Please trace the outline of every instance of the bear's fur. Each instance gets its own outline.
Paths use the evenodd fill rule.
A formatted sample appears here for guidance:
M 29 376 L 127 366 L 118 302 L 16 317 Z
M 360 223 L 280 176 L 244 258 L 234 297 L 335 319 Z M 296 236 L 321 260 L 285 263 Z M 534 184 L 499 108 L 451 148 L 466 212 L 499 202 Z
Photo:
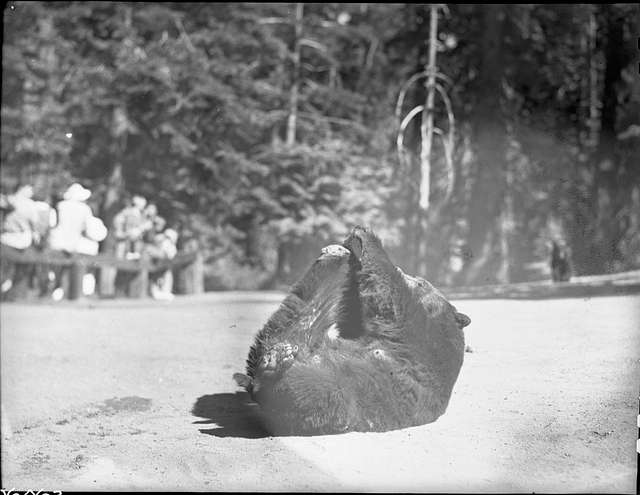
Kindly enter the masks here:
M 356 227 L 341 246 L 329 246 L 300 280 L 255 338 L 248 357 L 246 375 L 237 373 L 234 377 L 260 406 L 267 426 L 276 433 L 303 434 L 324 434 L 348 431 L 383 431 L 434 422 L 445 411 L 464 357 L 464 339 L 462 328 L 470 323 L 469 317 L 460 313 L 426 280 L 405 274 L 391 263 L 378 238 L 367 229 Z

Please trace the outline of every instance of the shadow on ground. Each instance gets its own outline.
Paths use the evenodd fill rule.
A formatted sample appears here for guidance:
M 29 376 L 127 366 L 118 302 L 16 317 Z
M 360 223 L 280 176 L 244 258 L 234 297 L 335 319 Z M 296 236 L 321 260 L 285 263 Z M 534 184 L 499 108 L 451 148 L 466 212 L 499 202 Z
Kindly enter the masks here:
M 213 428 L 203 428 L 198 431 L 202 433 L 220 437 L 261 438 L 271 436 L 262 423 L 257 411 L 257 405 L 251 402 L 248 393 L 244 392 L 236 393 L 222 393 L 202 396 L 197 399 L 192 409 L 192 415 L 206 419 L 194 422 L 194 424 L 213 425 Z
M 212 427 L 198 429 L 202 433 L 222 438 L 229 437 L 256 439 L 268 437 L 313 436 L 319 435 L 315 433 L 286 431 L 280 427 L 266 422 L 261 416 L 259 406 L 251 400 L 247 392 L 237 392 L 235 393 L 222 393 L 202 396 L 197 399 L 191 411 L 193 415 L 204 419 L 192 422 L 193 424 L 206 425 L 212 425 Z

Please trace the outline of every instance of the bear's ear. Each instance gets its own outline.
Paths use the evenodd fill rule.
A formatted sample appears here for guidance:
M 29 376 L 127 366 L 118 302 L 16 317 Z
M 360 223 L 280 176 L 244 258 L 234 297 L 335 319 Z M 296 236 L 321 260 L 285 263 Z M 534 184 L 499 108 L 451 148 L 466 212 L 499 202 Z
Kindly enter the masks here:
M 237 384 L 237 385 L 246 389 L 251 385 L 252 381 L 250 377 L 244 374 L 240 373 L 233 373 L 233 378 Z
M 460 329 L 461 329 L 467 326 L 471 323 L 471 319 L 466 315 L 462 313 L 456 311 L 455 315 L 455 319 L 458 324 Z

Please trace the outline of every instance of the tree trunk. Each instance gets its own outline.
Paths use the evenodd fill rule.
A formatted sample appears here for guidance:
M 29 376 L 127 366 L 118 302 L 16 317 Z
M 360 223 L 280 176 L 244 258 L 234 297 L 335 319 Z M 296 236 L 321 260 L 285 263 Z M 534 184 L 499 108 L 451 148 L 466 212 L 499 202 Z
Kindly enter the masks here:
M 435 85 L 437 42 L 437 20 L 438 22 L 437 6 L 433 4 L 430 7 L 430 21 L 429 54 L 428 63 L 426 67 L 428 75 L 425 83 L 426 95 L 426 99 L 422 116 L 421 131 L 421 151 L 420 156 L 421 170 L 420 193 L 419 205 L 422 210 L 428 210 L 430 201 L 430 181 L 431 161 L 434 121 L 433 111 L 434 109 Z
M 513 197 L 510 191 L 513 185 L 513 178 L 508 161 L 505 165 L 506 188 L 505 189 L 503 210 L 499 221 L 500 253 L 501 257 L 497 273 L 497 279 L 501 282 L 512 282 L 512 271 L 511 262 L 514 256 L 512 247 L 514 230 L 514 210 Z
M 291 271 L 290 260 L 290 252 L 289 245 L 290 243 L 286 241 L 282 241 L 278 246 L 277 253 L 277 264 L 276 275 L 275 279 L 277 283 L 287 282 L 289 279 Z
M 584 68 L 582 72 L 579 141 L 580 152 L 576 158 L 576 172 L 569 190 L 570 199 L 566 197 L 561 201 L 571 220 L 567 233 L 572 252 L 575 274 L 580 275 L 585 271 L 585 266 L 590 258 L 590 248 L 588 239 L 593 238 L 593 228 L 590 219 L 592 215 L 589 199 L 590 193 L 583 186 L 583 182 L 580 178 L 582 173 L 591 166 L 589 156 L 593 151 L 598 139 L 599 125 L 598 113 L 599 109 L 599 71 L 597 61 L 596 41 L 597 33 L 596 5 L 587 5 L 584 9 L 584 29 L 581 40 L 581 55 L 584 59 Z M 590 175 L 589 171 L 584 175 Z
M 481 46 L 481 62 L 476 115 L 473 125 L 473 131 L 477 145 L 477 162 L 468 216 L 469 231 L 468 236 L 468 246 L 471 252 L 472 258 L 465 268 L 464 282 L 469 285 L 500 281 L 491 272 L 491 264 L 495 264 L 495 254 L 502 250 L 495 244 L 500 242 L 497 233 L 504 201 L 505 183 L 505 136 L 506 130 L 500 107 L 503 69 L 502 53 L 504 6 L 492 4 L 478 6 L 482 20 L 484 34 Z
M 111 132 L 112 136 L 115 162 L 107 183 L 104 198 L 101 207 L 100 216 L 108 229 L 108 235 L 100 246 L 101 253 L 115 254 L 116 248 L 116 241 L 113 230 L 113 220 L 122 205 L 121 200 L 125 190 L 122 162 L 125 153 L 127 141 L 127 134 L 119 132 L 118 113 L 114 108 Z M 102 297 L 111 297 L 116 295 L 116 280 L 118 273 L 114 267 L 100 267 L 98 279 L 99 293 Z
M 294 145 L 296 140 L 296 135 L 297 117 L 299 93 L 300 79 L 301 55 L 301 42 L 303 26 L 303 21 L 304 3 L 297 3 L 296 6 L 294 23 L 295 33 L 293 53 L 293 66 L 292 83 L 290 92 L 289 113 L 287 124 L 287 128 L 286 143 L 289 147 Z
M 599 138 L 593 161 L 594 178 L 591 199 L 596 221 L 595 243 L 591 240 L 592 247 L 590 272 L 595 273 L 612 272 L 614 260 L 619 259 L 618 244 L 622 236 L 616 216 L 622 197 L 622 184 L 618 184 L 620 161 L 616 150 L 617 138 L 617 87 L 621 82 L 623 70 L 628 62 L 622 49 L 624 45 L 624 20 L 614 6 L 606 4 L 601 6 L 604 25 L 606 32 L 604 41 L 605 67 L 601 103 Z
M 417 125 L 418 119 L 414 119 L 406 131 L 405 142 L 409 148 L 417 152 L 408 153 L 408 166 L 404 177 L 403 200 L 406 206 L 405 213 L 404 245 L 403 268 L 416 275 L 419 271 L 420 259 L 420 248 L 423 241 L 423 230 L 422 219 L 423 215 L 419 208 L 421 175 L 420 170 L 420 164 L 414 157 L 421 148 L 421 125 Z M 418 44 L 417 61 L 414 71 L 418 73 L 423 71 L 428 60 L 427 44 L 424 39 L 427 34 L 426 29 L 424 33 L 420 32 L 414 43 Z M 422 6 L 408 5 L 407 15 L 410 17 L 415 16 L 422 20 L 421 25 L 426 27 L 429 23 L 427 21 L 427 9 Z M 411 108 L 425 104 L 424 92 L 419 90 L 420 86 L 416 84 L 411 92 Z

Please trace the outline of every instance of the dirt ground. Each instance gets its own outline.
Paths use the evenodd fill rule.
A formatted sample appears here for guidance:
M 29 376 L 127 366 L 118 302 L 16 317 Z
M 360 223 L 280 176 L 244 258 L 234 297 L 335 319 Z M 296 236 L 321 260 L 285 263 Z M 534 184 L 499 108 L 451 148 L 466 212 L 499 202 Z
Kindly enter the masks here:
M 460 300 L 453 303 L 473 319 L 465 334 L 474 352 L 467 354 L 447 412 L 434 424 L 383 433 L 357 433 L 311 437 L 269 437 L 259 428 L 243 394 L 237 394 L 232 372 L 241 371 L 252 337 L 281 300 L 282 293 L 229 293 L 179 298 L 170 303 L 117 301 L 47 304 L 2 303 L 1 310 L 2 488 L 82 490 L 294 491 L 585 492 L 635 493 L 638 397 L 640 380 L 640 295 L 540 300 Z

